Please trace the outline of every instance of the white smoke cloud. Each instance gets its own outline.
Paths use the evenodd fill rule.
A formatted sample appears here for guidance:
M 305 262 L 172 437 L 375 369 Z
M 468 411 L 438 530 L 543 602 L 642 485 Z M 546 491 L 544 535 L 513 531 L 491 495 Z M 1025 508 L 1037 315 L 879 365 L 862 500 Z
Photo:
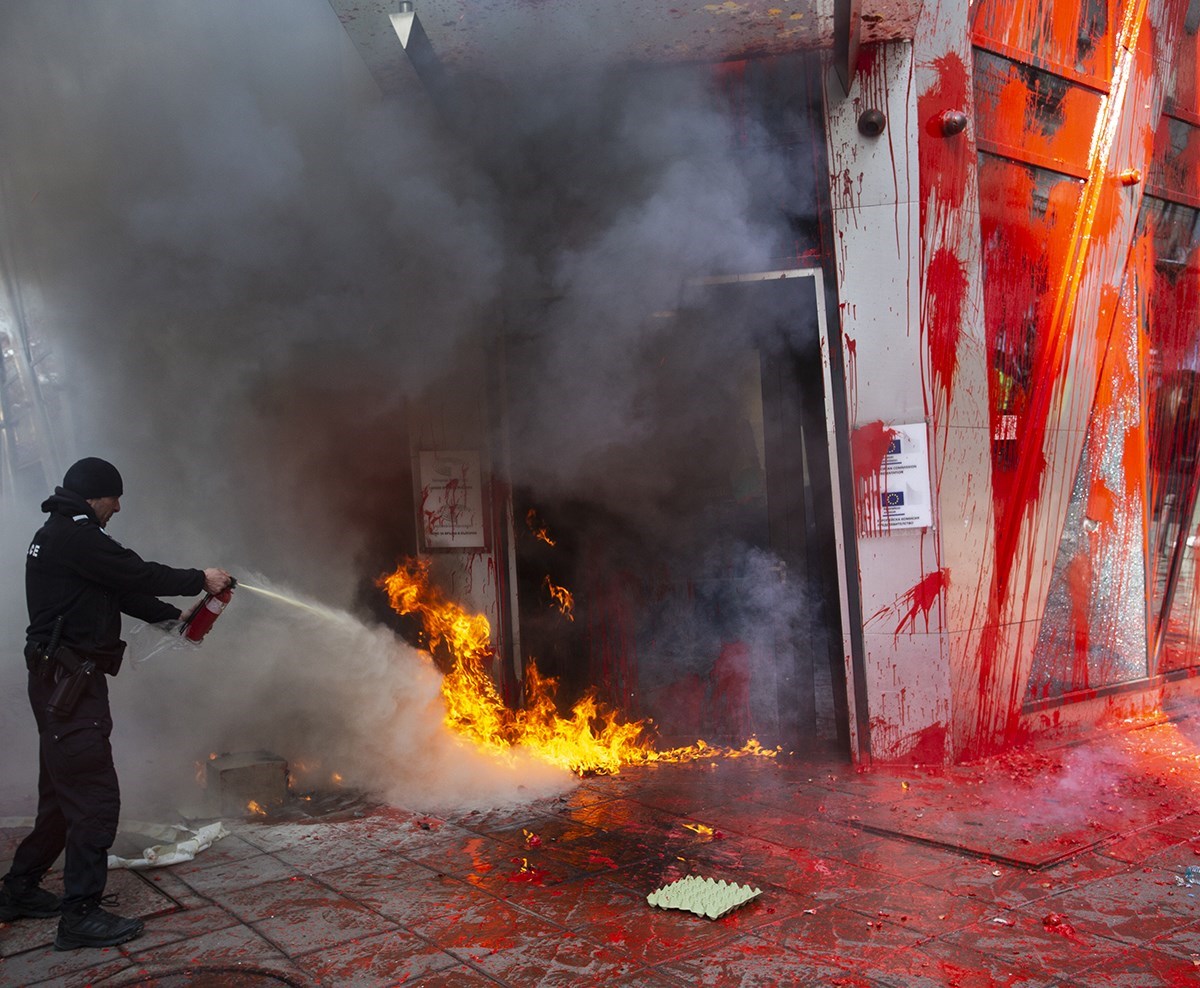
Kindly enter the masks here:
M 219 752 L 265 750 L 281 753 L 307 770 L 299 781 L 322 787 L 337 773 L 343 784 L 416 809 L 485 808 L 563 791 L 575 783 L 570 773 L 517 751 L 508 759 L 486 754 L 453 734 L 445 724 L 445 707 L 440 694 L 441 676 L 428 656 L 401 642 L 391 631 L 272 585 L 264 578 L 252 574 L 253 585 L 286 597 L 287 601 L 239 588 L 207 640 L 198 647 L 181 643 L 156 651 L 165 638 L 157 628 L 141 627 L 133 637 L 126 669 L 113 688 L 122 690 L 125 716 L 118 719 L 117 739 L 142 787 L 152 779 L 157 799 L 170 792 L 181 806 L 189 799 L 189 780 L 178 771 L 179 750 Z M 187 703 L 187 717 L 177 716 L 182 702 Z

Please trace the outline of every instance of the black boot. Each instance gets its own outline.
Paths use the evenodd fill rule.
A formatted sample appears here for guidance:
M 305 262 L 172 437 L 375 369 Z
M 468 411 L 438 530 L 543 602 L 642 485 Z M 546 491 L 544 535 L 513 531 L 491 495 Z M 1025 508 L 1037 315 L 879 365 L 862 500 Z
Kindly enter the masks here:
M 144 925 L 141 919 L 123 917 L 107 911 L 96 900 L 62 913 L 55 942 L 56 950 L 68 950 L 83 947 L 96 948 L 114 946 L 136 938 L 144 931 Z
M 9 922 L 21 918 L 45 918 L 59 915 L 61 902 L 58 897 L 34 884 L 17 881 L 6 881 L 0 894 L 0 922 Z

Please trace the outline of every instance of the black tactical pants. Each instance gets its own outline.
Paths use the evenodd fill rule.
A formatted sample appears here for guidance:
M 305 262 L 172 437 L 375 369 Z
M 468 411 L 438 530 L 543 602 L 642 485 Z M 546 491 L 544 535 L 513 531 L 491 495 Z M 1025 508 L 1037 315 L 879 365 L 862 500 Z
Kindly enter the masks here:
M 37 815 L 34 828 L 17 849 L 6 882 L 36 885 L 65 848 L 63 912 L 75 911 L 82 904 L 100 899 L 106 885 L 108 852 L 116 837 L 120 806 L 119 788 L 109 740 L 112 728 L 106 675 L 93 675 L 72 716 L 65 721 L 47 716 L 46 705 L 55 684 L 31 671 L 27 690 L 40 733 L 40 754 Z

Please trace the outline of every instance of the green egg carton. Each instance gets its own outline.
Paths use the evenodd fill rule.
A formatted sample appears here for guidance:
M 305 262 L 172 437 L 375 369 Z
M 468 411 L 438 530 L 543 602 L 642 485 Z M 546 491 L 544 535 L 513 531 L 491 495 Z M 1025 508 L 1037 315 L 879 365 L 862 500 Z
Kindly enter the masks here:
M 648 894 L 647 901 L 651 906 L 684 910 L 714 920 L 723 916 L 762 894 L 761 889 L 698 876 L 689 876 L 666 885 Z

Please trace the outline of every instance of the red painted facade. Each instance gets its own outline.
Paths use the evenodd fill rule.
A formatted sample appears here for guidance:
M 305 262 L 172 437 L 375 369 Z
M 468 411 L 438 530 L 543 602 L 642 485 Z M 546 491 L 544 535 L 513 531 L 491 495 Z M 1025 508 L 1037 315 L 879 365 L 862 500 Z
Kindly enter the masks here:
M 910 48 L 898 42 L 864 52 L 853 88 L 828 98 L 831 196 L 843 339 L 854 341 L 849 393 L 858 572 L 847 575 L 849 595 L 861 594 L 861 659 L 847 636 L 847 662 L 863 665 L 853 688 L 865 692 L 868 725 L 857 754 L 887 760 L 917 758 L 939 758 L 928 738 L 943 739 L 945 760 L 983 754 L 1050 730 L 1149 713 L 1200 669 L 1195 555 L 1200 544 L 1200 169 L 1200 124 L 1196 72 L 1198 26 L 1183 0 L 1089 0 L 1071 5 L 1041 0 L 982 0 L 965 11 L 926 4 Z M 876 439 L 893 423 L 912 421 L 919 406 L 930 426 L 935 524 L 920 536 L 881 532 L 869 512 L 879 461 Z M 857 174 L 841 166 L 872 153 L 838 102 L 888 109 L 891 164 Z M 880 270 L 879 257 L 920 290 L 905 335 L 895 331 L 895 290 L 864 291 L 861 267 Z M 862 208 L 873 179 L 886 187 L 874 218 Z M 891 221 L 899 247 L 895 257 L 879 252 Z M 915 225 L 904 209 L 910 195 L 919 206 Z M 847 207 L 847 173 L 853 176 L 854 213 Z M 915 158 L 916 196 L 905 172 Z M 907 74 L 893 66 L 907 56 L 913 65 Z
M 954 582 L 976 580 L 975 637 L 962 662 L 971 672 L 957 681 L 953 703 L 973 716 L 958 725 L 958 755 L 990 750 L 1058 717 L 1029 718 L 1104 693 L 1151 696 L 1165 673 L 1190 674 L 1200 663 L 1193 569 L 1200 435 L 1200 390 L 1194 386 L 1200 348 L 1196 240 L 1197 193 L 1196 26 L 1186 24 L 1186 3 L 1106 2 L 1065 4 L 988 0 L 975 6 L 971 28 L 983 339 L 990 449 L 990 563 Z M 932 379 L 927 386 L 935 429 L 945 422 L 953 398 L 963 330 L 964 256 L 942 227 L 923 222 L 923 333 Z M 944 138 L 933 126 L 958 73 L 954 52 L 930 57 L 938 78 L 920 97 L 922 209 L 955 208 L 944 187 L 961 173 L 962 156 L 948 163 Z

